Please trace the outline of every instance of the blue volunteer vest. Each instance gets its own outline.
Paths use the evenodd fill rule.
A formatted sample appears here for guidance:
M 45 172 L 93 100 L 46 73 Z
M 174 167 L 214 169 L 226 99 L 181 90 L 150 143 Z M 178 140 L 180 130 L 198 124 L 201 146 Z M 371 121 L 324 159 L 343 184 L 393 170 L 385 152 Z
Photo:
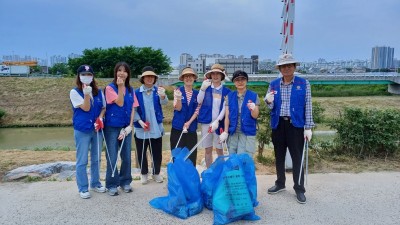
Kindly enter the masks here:
M 172 126 L 174 129 L 181 130 L 183 129 L 184 123 L 188 121 L 193 115 L 198 105 L 197 98 L 199 91 L 193 89 L 193 93 L 189 105 L 187 104 L 188 100 L 186 94 L 185 89 L 183 86 L 178 89 L 181 91 L 183 97 L 181 101 L 182 103 L 182 107 L 180 111 L 174 110 L 174 116 L 172 122 Z M 195 132 L 197 129 L 197 117 L 191 124 L 188 129 L 189 132 Z
M 157 87 L 155 86 L 153 86 L 153 105 L 155 113 L 157 123 L 159 124 L 162 123 L 164 116 L 163 118 L 163 113 L 162 108 L 160 102 L 160 98 L 157 92 Z M 143 98 L 143 92 L 140 92 L 140 88 L 136 89 L 135 94 L 137 98 L 139 103 L 139 107 L 137 107 L 137 112 L 139 115 L 142 121 L 146 122 L 146 116 L 144 103 Z M 142 128 L 138 121 L 137 120 L 134 124 L 134 127 L 138 128 Z
M 102 93 L 100 89 L 99 88 L 98 94 L 97 96 L 93 96 L 93 100 L 91 100 L 91 105 L 90 110 L 86 112 L 80 108 L 74 108 L 73 106 L 73 116 L 72 120 L 74 129 L 83 132 L 89 132 L 93 130 L 94 128 L 94 123 L 96 119 L 100 114 L 101 111 L 103 107 L 102 97 Z M 84 95 L 82 91 L 77 88 L 74 88 L 83 99 Z
M 131 92 L 130 93 L 126 87 L 125 91 L 124 102 L 124 103 L 122 107 L 114 103 L 109 104 L 107 103 L 106 107 L 106 111 L 104 124 L 105 126 L 116 127 L 125 127 L 129 125 L 132 111 L 133 101 L 134 101 L 133 96 L 133 88 L 131 88 Z M 118 88 L 114 83 L 110 83 L 109 86 L 113 88 L 113 89 L 118 95 Z
M 247 106 L 250 100 L 255 104 L 257 100 L 257 94 L 247 89 L 241 108 L 241 116 L 240 120 L 241 124 L 241 130 L 245 135 L 252 136 L 256 136 L 256 131 L 257 119 L 254 119 L 251 115 L 251 110 Z M 237 90 L 228 94 L 229 116 L 229 128 L 228 130 L 230 135 L 234 134 L 238 123 L 238 119 L 239 109 L 238 103 Z
M 303 78 L 295 76 L 294 79 L 292 88 L 291 92 L 290 103 L 290 112 L 291 122 L 293 126 L 299 128 L 303 128 L 305 124 L 305 117 L 306 95 L 306 80 Z M 282 101 L 281 96 L 280 83 L 283 78 L 279 78 L 274 80 L 270 84 L 270 89 L 278 92 L 276 93 L 274 100 L 274 106 L 270 114 L 271 116 L 271 128 L 276 129 L 278 125 L 279 121 L 280 112 Z
M 198 121 L 199 123 L 208 124 L 212 122 L 212 113 L 213 99 L 212 90 L 211 86 L 206 89 L 204 99 L 201 105 L 200 111 L 199 112 Z M 222 109 L 224 104 L 225 96 L 226 96 L 232 91 L 224 86 L 222 88 L 222 97 L 219 111 L 220 113 Z M 220 134 L 220 128 L 223 128 L 224 123 L 224 119 L 223 118 L 220 122 L 219 120 L 219 126 L 216 132 L 219 136 Z

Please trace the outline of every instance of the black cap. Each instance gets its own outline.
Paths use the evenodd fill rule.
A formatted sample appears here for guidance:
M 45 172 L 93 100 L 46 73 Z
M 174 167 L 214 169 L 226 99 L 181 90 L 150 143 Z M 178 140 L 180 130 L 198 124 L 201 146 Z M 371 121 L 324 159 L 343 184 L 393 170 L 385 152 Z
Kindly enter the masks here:
M 235 79 L 239 77 L 242 77 L 246 78 L 247 82 L 248 80 L 248 74 L 245 72 L 241 70 L 238 70 L 234 72 L 232 77 L 232 81 L 233 83 Z

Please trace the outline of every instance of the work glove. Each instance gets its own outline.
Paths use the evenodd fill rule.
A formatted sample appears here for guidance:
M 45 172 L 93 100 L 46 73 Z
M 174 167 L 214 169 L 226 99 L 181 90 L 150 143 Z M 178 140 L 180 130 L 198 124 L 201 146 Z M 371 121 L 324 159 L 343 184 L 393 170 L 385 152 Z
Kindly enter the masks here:
M 150 123 L 148 122 L 144 122 L 141 120 L 138 121 L 140 125 L 144 130 L 145 131 L 149 131 L 150 129 Z
M 120 131 L 118 138 L 118 140 L 120 140 L 124 139 L 126 135 L 125 130 L 123 127 Z
M 249 101 L 247 104 L 247 106 L 251 111 L 255 109 L 256 106 L 255 103 L 250 100 Z
M 175 89 L 177 90 L 174 90 L 174 98 L 178 100 L 182 99 L 182 93 L 179 89 Z
M 130 126 L 128 126 L 124 128 L 125 134 L 127 136 L 131 133 L 132 129 L 132 126 L 128 125 Z
M 312 132 L 311 129 L 308 129 L 304 130 L 304 138 L 309 141 L 311 141 L 312 136 Z
M 222 132 L 220 136 L 219 137 L 220 140 L 219 143 L 222 143 L 226 141 L 229 135 L 227 132 Z
M 200 89 L 203 91 L 205 91 L 211 84 L 211 80 L 209 79 L 205 79 L 207 80 L 204 80 L 202 84 Z
M 210 124 L 209 129 L 209 133 L 211 133 L 215 131 L 218 127 L 219 126 L 219 122 L 220 121 L 216 120 Z
M 161 87 L 158 87 L 158 88 L 157 92 L 159 96 L 164 97 L 165 97 L 166 93 L 165 95 L 165 88 Z
M 95 122 L 94 125 L 96 133 L 97 132 L 101 129 L 105 128 L 104 127 L 103 119 L 99 117 L 98 117 Z
M 189 129 L 190 123 L 186 122 L 183 127 L 183 133 L 188 133 L 188 129 L 187 131 L 188 127 Z
M 84 89 L 83 87 L 83 91 L 84 95 L 88 95 L 92 93 L 92 87 L 88 85 L 85 85 Z
M 274 91 L 270 91 L 272 92 L 267 93 L 265 99 L 267 102 L 268 103 L 272 103 L 274 100 Z

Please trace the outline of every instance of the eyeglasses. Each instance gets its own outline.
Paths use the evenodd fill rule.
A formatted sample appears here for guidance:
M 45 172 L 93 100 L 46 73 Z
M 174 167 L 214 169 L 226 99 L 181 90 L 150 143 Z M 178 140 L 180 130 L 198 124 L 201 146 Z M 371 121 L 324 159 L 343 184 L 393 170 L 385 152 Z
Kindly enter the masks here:
M 247 79 L 243 77 L 239 77 L 235 79 L 234 82 L 238 81 L 237 82 L 247 81 Z

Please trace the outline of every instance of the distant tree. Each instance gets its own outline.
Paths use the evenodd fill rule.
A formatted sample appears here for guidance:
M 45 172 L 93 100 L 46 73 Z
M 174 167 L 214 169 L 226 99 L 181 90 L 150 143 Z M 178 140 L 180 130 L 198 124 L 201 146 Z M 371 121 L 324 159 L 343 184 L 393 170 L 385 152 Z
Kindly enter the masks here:
M 130 64 L 132 77 L 135 78 L 142 73 L 140 72 L 144 66 L 152 66 L 157 74 L 167 73 L 172 71 L 170 58 L 165 55 L 164 54 L 161 49 L 154 50 L 150 47 L 145 47 L 141 48 L 132 46 L 125 46 L 123 47 L 116 47 L 105 49 L 100 48 L 86 49 L 83 52 L 83 56 L 79 58 L 69 59 L 69 66 L 73 72 L 76 71 L 79 66 L 83 64 L 88 64 L 92 66 L 95 72 L 97 77 L 106 77 L 110 78 L 113 77 L 113 70 L 116 63 L 123 61 Z
M 69 72 L 69 68 L 68 64 L 62 63 L 58 63 L 54 64 L 50 69 L 49 67 L 49 73 L 52 74 L 57 75 L 55 74 L 60 75 L 68 74 Z
M 31 66 L 30 69 L 31 73 L 37 73 L 41 72 L 41 66 L 37 65 L 38 66 Z

